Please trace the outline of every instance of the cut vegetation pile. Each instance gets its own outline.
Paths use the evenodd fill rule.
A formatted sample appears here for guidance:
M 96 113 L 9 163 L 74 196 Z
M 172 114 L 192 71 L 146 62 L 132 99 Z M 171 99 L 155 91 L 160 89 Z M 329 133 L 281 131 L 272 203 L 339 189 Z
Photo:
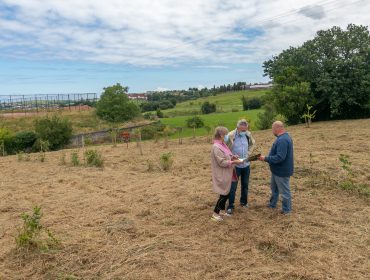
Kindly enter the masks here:
M 293 215 L 284 216 L 266 207 L 270 194 L 268 165 L 261 162 L 252 162 L 250 186 L 250 209 L 237 208 L 233 217 L 220 224 L 209 220 L 217 197 L 211 190 L 210 161 L 210 145 L 205 138 L 184 139 L 182 145 L 170 140 L 166 150 L 162 141 L 156 144 L 149 142 L 142 143 L 143 156 L 133 142 L 127 145 L 95 147 L 105 160 L 103 168 L 59 164 L 63 155 L 68 162 L 72 150 L 47 152 L 44 163 L 36 160 L 18 161 L 16 156 L 0 157 L 0 279 L 292 279 L 367 279 L 370 274 L 370 202 L 369 198 L 370 164 L 370 120 L 313 123 L 312 128 L 301 126 L 288 127 L 295 144 L 296 172 L 291 182 L 293 198 Z M 31 214 L 35 205 L 42 207 L 41 224 L 58 238 L 58 247 L 21 251 L 14 240 L 22 223 L 21 213 Z M 259 131 L 254 133 L 260 153 L 266 154 L 274 139 L 270 131 Z M 171 153 L 172 167 L 165 171 L 161 165 L 161 155 Z M 347 167 L 352 171 L 351 185 L 340 184 L 348 177 Z M 235 198 L 239 199 L 240 187 Z

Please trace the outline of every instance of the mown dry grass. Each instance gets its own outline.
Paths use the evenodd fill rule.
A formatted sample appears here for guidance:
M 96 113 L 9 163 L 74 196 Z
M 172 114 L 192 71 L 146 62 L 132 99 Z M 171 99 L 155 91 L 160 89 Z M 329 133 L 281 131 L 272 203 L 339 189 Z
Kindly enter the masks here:
M 115 148 L 108 146 L 97 147 L 105 159 L 104 169 L 63 166 L 59 165 L 61 153 L 66 153 L 69 161 L 70 150 L 48 153 L 44 164 L 35 160 L 18 162 L 16 156 L 0 158 L 0 279 L 311 279 L 367 279 L 370 274 L 370 212 L 369 197 L 335 187 L 343 175 L 338 158 L 340 153 L 349 154 L 357 182 L 369 186 L 370 176 L 370 120 L 316 123 L 309 129 L 299 126 L 288 128 L 295 142 L 296 167 L 297 171 L 292 181 L 294 212 L 291 216 L 283 216 L 265 207 L 269 196 L 269 171 L 266 165 L 260 162 L 253 163 L 250 184 L 250 208 L 244 211 L 238 207 L 234 216 L 220 225 L 209 219 L 217 196 L 211 191 L 209 145 L 203 138 L 185 139 L 183 146 L 171 141 L 168 149 L 163 149 L 163 144 L 143 143 L 144 156 L 140 155 L 135 143 L 130 144 L 129 150 L 123 144 Z M 60 240 L 62 245 L 59 249 L 42 252 L 20 252 L 15 249 L 14 237 L 21 223 L 20 214 L 25 211 L 29 212 L 34 205 L 41 205 L 44 212 L 43 222 Z M 269 130 L 254 133 L 262 152 L 266 153 L 274 139 Z M 172 171 L 164 172 L 159 169 L 159 160 L 161 153 L 172 151 L 175 159 Z M 151 164 L 152 171 L 148 171 L 148 159 Z
M 105 129 L 109 128 L 110 126 L 108 122 L 101 120 L 96 116 L 94 107 L 88 110 L 79 110 L 77 109 L 69 111 L 68 110 L 60 111 L 41 111 L 34 115 L 25 115 L 21 113 L 14 113 L 14 117 L 10 112 L 7 116 L 0 114 L 0 123 L 2 127 L 6 127 L 14 132 L 25 130 L 34 130 L 34 124 L 35 120 L 56 114 L 63 117 L 67 119 L 71 122 L 73 130 L 75 134 Z

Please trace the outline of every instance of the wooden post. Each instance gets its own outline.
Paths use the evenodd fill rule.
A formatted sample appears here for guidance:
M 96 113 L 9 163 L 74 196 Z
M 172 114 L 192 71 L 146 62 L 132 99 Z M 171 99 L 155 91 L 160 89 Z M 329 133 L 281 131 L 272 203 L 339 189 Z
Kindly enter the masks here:
M 168 148 L 168 138 L 170 130 L 171 130 L 169 126 L 166 126 L 163 131 L 164 137 L 164 148 Z
M 183 141 L 182 136 L 183 129 L 184 128 L 180 127 L 175 128 L 177 129 L 179 138 L 178 141 L 179 144 L 181 145 L 183 143 L 182 139 Z
M 143 152 L 141 142 L 141 129 L 138 129 L 138 143 L 140 151 L 140 154 L 143 155 Z
M 23 107 L 25 115 L 27 114 L 26 111 L 26 104 L 24 94 L 23 97 Z
M 85 156 L 85 142 L 84 135 L 82 135 L 81 138 L 81 143 L 83 155 L 83 160 L 86 165 Z

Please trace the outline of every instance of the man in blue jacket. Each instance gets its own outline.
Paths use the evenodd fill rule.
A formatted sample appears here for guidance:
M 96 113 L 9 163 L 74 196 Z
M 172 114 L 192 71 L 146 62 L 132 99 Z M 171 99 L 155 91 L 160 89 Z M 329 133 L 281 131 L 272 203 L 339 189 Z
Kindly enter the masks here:
M 293 143 L 291 138 L 284 128 L 284 124 L 280 121 L 275 121 L 272 126 L 272 132 L 277 138 L 273 144 L 268 156 L 260 156 L 259 160 L 268 162 L 272 174 L 271 177 L 271 190 L 272 192 L 269 205 L 270 208 L 276 208 L 277 203 L 280 193 L 282 197 L 282 214 L 288 214 L 292 211 L 290 185 L 290 178 L 293 174 L 294 167 L 293 150 Z

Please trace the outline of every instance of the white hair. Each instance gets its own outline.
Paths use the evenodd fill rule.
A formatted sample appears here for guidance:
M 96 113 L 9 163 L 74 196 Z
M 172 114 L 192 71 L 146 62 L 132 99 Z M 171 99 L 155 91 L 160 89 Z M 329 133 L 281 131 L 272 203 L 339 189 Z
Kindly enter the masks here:
M 242 119 L 237 122 L 237 127 L 241 126 L 242 125 L 249 127 L 247 126 L 249 126 L 248 122 L 244 119 Z

